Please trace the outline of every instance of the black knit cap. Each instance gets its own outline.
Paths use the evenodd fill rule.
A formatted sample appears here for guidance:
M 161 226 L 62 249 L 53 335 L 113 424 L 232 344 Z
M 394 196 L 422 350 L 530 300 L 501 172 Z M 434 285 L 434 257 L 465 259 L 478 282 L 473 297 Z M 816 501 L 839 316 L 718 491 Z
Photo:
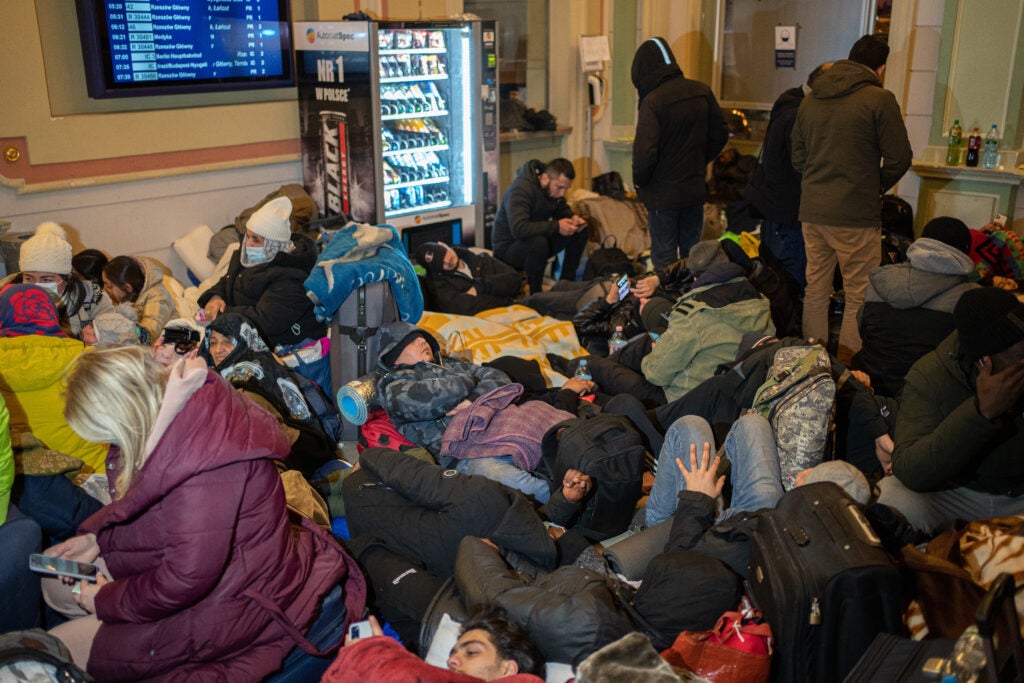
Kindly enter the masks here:
M 969 254 L 972 242 L 968 226 L 962 221 L 956 218 L 942 215 L 931 220 L 924 228 L 921 236 L 927 238 L 938 240 L 957 249 L 965 254 Z
M 953 315 L 961 346 L 968 358 L 973 361 L 987 355 L 998 353 L 1007 349 L 1024 339 L 1024 302 L 1019 301 L 1011 292 L 993 287 L 982 287 L 965 292 L 955 307 Z
M 408 346 L 418 337 L 423 337 L 429 341 L 427 332 L 418 329 L 411 332 L 404 337 L 390 350 L 381 358 L 381 363 L 388 368 L 392 368 L 404 349 Z
M 438 243 L 431 242 L 427 242 L 420 245 L 416 250 L 414 256 L 414 260 L 429 272 L 436 274 L 443 272 L 444 262 L 444 258 L 446 251 L 446 247 Z

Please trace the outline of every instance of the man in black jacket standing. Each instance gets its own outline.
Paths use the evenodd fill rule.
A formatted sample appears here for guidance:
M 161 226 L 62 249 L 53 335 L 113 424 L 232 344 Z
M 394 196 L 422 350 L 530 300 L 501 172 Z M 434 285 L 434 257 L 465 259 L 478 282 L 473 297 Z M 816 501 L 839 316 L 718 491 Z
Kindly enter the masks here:
M 668 44 L 663 38 L 650 38 L 638 48 L 632 64 L 632 81 L 639 94 L 639 110 L 633 148 L 633 182 L 648 212 L 652 246 L 651 255 L 654 266 L 659 269 L 687 255 L 691 246 L 701 239 L 703 225 L 703 204 L 707 194 L 705 179 L 707 164 L 717 156 L 728 140 L 728 133 L 718 103 L 710 89 L 704 84 L 684 77 Z
M 496 257 L 515 268 L 526 272 L 531 295 L 542 291 L 543 276 L 549 257 L 565 250 L 560 279 L 574 280 L 587 241 L 586 222 L 570 209 L 564 198 L 575 177 L 574 167 L 568 159 L 558 158 L 546 164 L 538 160 L 532 160 L 523 165 L 504 194 L 495 216 L 492 232 L 492 246 Z
M 832 66 L 832 62 L 826 62 L 815 68 L 809 75 L 805 84 L 784 91 L 773 104 L 762 147 L 761 159 L 744 193 L 750 204 L 752 216 L 762 218 L 760 233 L 762 245 L 778 258 L 803 289 L 806 285 L 806 258 L 801 226 L 799 219 L 801 176 L 792 166 L 790 137 L 800 104 L 813 87 L 814 80 Z

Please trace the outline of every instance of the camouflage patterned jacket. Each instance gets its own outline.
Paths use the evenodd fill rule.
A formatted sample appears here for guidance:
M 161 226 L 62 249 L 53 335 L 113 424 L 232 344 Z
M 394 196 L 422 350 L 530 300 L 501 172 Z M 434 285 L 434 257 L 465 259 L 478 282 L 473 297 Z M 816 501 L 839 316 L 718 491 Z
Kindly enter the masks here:
M 426 448 L 436 456 L 440 452 L 442 437 L 451 417 L 445 414 L 464 400 L 472 401 L 484 394 L 511 381 L 506 374 L 498 370 L 442 356 L 437 341 L 428 333 L 426 337 L 438 359 L 436 363 L 419 362 L 413 365 L 399 365 L 391 368 L 378 361 L 378 369 L 382 375 L 377 386 L 378 399 L 400 434 L 410 441 Z M 386 324 L 377 332 L 381 359 L 409 334 L 419 329 L 408 323 L 396 322 Z

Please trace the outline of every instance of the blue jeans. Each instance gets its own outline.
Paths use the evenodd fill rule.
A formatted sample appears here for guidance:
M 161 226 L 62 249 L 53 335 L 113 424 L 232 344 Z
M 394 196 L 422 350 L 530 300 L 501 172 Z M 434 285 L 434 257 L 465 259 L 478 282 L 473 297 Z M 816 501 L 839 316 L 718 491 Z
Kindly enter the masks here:
M 945 529 L 956 519 L 970 521 L 1024 514 L 1024 496 L 1017 497 L 980 492 L 964 487 L 932 492 L 916 492 L 906 487 L 894 476 L 888 476 L 879 481 L 879 497 L 877 502 L 894 508 L 903 514 L 914 528 L 929 533 L 936 533 Z
M 774 434 L 769 423 L 760 415 L 748 414 L 738 419 L 725 439 L 725 453 L 731 464 L 731 478 L 733 493 L 730 507 L 718 515 L 718 522 L 740 512 L 774 507 L 784 492 Z M 678 419 L 669 429 L 658 457 L 657 474 L 645 510 L 647 527 L 669 519 L 674 515 L 678 501 L 678 492 L 686 489 L 686 483 L 675 462 L 679 457 L 688 471 L 690 444 L 696 445 L 697 465 L 701 464 L 703 443 L 710 443 L 714 452 L 714 436 L 709 424 L 701 417 L 689 415 Z
M 458 460 L 454 468 L 461 474 L 468 475 L 479 475 L 534 497 L 541 504 L 547 503 L 550 497 L 550 488 L 546 481 L 517 467 L 514 463 L 512 456 L 487 457 Z
M 703 202 L 678 209 L 664 210 L 648 209 L 649 230 L 651 238 L 651 258 L 655 269 L 661 269 L 681 258 L 686 258 L 691 247 L 699 241 L 702 235 L 704 218 Z
M 342 587 L 338 584 L 323 599 L 319 616 L 306 632 L 306 638 L 320 650 L 326 650 L 341 642 L 344 637 L 344 626 L 347 615 Z M 309 654 L 297 646 L 285 658 L 282 669 L 277 673 L 265 679 L 264 683 L 300 683 L 319 680 L 334 660 L 334 655 L 319 657 Z M 353 615 L 354 622 L 361 615 Z
M 28 569 L 28 555 L 42 551 L 42 532 L 38 524 L 21 513 L 15 505 L 9 504 L 6 521 L 0 527 L 0 546 L 3 550 L 3 556 L 0 560 L 0 593 L 4 598 L 5 606 L 0 612 L 0 633 L 33 628 L 40 626 L 41 604 L 40 575 Z
M 802 289 L 806 287 L 806 267 L 807 261 L 801 223 L 797 221 L 770 221 L 766 219 L 761 222 L 760 236 L 761 244 L 782 262 L 787 272 L 791 274 L 797 281 Z

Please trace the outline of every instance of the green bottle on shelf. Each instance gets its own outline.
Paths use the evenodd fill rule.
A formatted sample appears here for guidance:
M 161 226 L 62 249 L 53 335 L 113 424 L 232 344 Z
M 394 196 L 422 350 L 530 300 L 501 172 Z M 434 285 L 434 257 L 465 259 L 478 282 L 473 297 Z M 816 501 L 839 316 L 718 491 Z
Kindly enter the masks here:
M 951 127 L 949 132 L 946 161 L 946 165 L 953 166 L 959 165 L 960 161 L 960 151 L 962 140 L 962 129 L 957 118 Z

